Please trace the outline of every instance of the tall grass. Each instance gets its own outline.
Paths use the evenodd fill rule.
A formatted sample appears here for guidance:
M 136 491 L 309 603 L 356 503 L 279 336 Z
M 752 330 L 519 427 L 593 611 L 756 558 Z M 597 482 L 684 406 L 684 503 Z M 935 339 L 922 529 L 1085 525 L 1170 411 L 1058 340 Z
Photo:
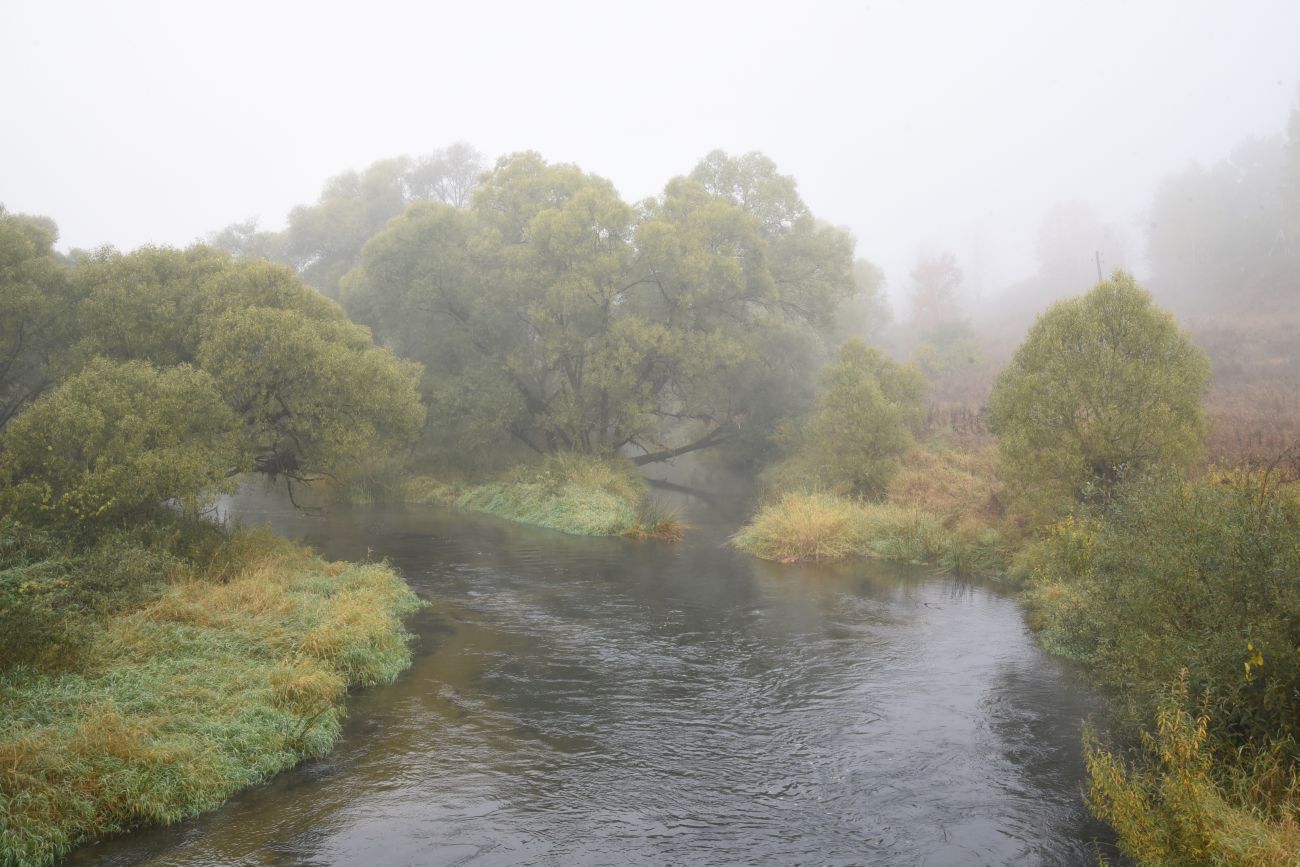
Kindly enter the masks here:
M 949 526 L 935 514 L 913 507 L 859 501 L 823 492 L 786 492 L 762 507 L 754 518 L 731 539 L 735 547 L 761 558 L 781 562 L 837 560 L 856 555 L 912 563 L 935 565 L 960 574 L 997 574 L 1006 562 L 998 532 L 987 528 L 963 525 Z
M 75 669 L 54 673 L 19 665 L 0 676 L 0 864 L 48 864 L 84 840 L 143 824 L 172 822 L 217 805 L 234 792 L 329 749 L 337 736 L 347 687 L 391 681 L 409 662 L 408 639 L 399 618 L 419 604 L 405 583 L 387 566 L 326 563 L 301 548 L 262 534 L 240 534 L 210 558 L 204 570 L 170 586 L 150 603 L 100 620 Z

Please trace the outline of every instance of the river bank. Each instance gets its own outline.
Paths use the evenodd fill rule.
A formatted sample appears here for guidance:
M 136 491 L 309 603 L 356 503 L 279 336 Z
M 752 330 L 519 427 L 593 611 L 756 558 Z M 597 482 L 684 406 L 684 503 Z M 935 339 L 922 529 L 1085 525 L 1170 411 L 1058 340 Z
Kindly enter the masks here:
M 338 737 L 348 689 L 390 682 L 409 664 L 408 636 L 401 619 L 420 604 L 400 576 L 386 565 L 327 562 L 300 546 L 262 532 L 235 531 L 215 549 L 205 563 L 152 579 L 161 582 L 137 601 L 105 616 L 80 620 L 75 627 L 89 633 L 61 665 L 10 667 L 0 678 L 0 814 L 0 865 L 34 865 L 54 862 L 82 841 L 146 825 L 171 823 L 217 806 L 235 793 L 310 758 L 326 755 Z M 26 586 L 39 579 L 40 563 L 10 567 L 5 577 L 29 576 Z M 82 584 L 95 576 L 72 575 Z
M 218 864 L 270 857 L 296 863 L 734 863 L 739 857 L 784 864 L 817 856 L 830 863 L 1094 863 L 1092 841 L 1108 835 L 1082 805 L 1079 721 L 1101 707 L 1085 683 L 1037 647 L 1016 602 L 995 584 L 932 574 L 931 570 L 864 560 L 838 566 L 764 563 L 724 545 L 740 517 L 698 499 L 657 491 L 693 528 L 677 545 L 573 536 L 459 510 L 395 505 L 344 508 L 317 519 L 251 496 L 235 504 L 240 515 L 319 548 L 329 559 L 388 558 L 431 606 L 407 621 L 419 638 L 412 668 L 396 684 L 352 696 L 342 737 L 327 759 L 297 767 L 195 819 L 102 842 L 75 853 L 72 864 Z

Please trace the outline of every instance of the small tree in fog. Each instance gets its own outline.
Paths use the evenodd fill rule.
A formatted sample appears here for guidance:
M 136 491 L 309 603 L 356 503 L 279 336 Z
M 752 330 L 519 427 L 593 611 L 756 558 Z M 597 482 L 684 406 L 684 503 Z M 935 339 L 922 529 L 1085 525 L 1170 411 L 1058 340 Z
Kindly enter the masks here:
M 799 430 L 787 431 L 786 440 L 792 448 L 792 456 L 773 471 L 773 480 L 779 487 L 797 487 L 811 484 L 854 496 L 879 497 L 899 468 L 901 456 L 913 445 L 913 430 L 920 424 L 926 380 L 915 368 L 898 364 L 874 348 L 857 339 L 846 342 L 822 374 L 823 388 L 811 417 Z
M 1156 307 L 1131 276 L 1119 271 L 1084 296 L 1057 303 L 1039 318 L 994 387 L 990 400 L 991 426 L 998 436 L 1007 478 L 1017 483 L 1027 503 L 1047 513 L 1062 512 L 1081 501 L 1107 499 L 1121 479 L 1159 468 L 1186 469 L 1202 454 L 1204 425 L 1201 401 L 1211 375 L 1208 361 L 1168 313 Z

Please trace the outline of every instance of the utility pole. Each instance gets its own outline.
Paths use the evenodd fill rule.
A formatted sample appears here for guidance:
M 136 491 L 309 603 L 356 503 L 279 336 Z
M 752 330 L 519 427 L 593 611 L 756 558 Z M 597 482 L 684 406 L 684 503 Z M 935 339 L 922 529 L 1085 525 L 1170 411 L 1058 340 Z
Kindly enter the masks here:
M 1100 251 L 1095 251 L 1095 256 L 1097 272 L 1098 282 L 1099 283 L 1103 282 L 1102 270 L 1101 266 L 1100 255 Z

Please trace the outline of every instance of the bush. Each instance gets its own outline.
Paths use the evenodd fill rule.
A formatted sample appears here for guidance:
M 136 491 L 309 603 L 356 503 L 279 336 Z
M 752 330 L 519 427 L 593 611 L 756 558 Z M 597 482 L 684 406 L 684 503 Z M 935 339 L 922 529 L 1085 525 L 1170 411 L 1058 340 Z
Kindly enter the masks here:
M 995 384 L 989 403 L 991 428 L 998 436 L 1005 474 L 1031 513 L 1058 518 L 1078 503 L 1106 501 L 1123 480 L 1137 478 L 1153 470 L 1185 469 L 1200 459 L 1205 426 L 1200 402 L 1209 382 L 1209 363 L 1169 314 L 1153 306 L 1150 296 L 1125 273 L 1119 272 L 1084 296 L 1057 303 L 1039 318 Z
M 823 374 L 823 387 L 814 412 L 801 427 L 787 427 L 781 435 L 791 456 L 769 472 L 769 480 L 778 490 L 807 486 L 853 496 L 881 497 L 900 464 L 901 458 L 912 445 L 912 431 L 920 424 L 925 381 L 913 367 L 899 365 L 856 338 L 845 343 Z
M 1273 749 L 1250 757 L 1214 755 L 1209 737 L 1210 717 L 1192 713 L 1186 677 L 1182 675 L 1160 703 L 1153 733 L 1142 733 L 1142 752 L 1132 764 L 1101 744 L 1091 732 L 1086 736 L 1086 760 L 1089 778 L 1087 798 L 1091 810 L 1115 829 L 1121 849 L 1138 863 L 1168 865 L 1230 865 L 1261 867 L 1293 863 L 1300 850 L 1300 782 L 1286 760 Z
M 801 561 L 833 561 L 856 555 L 912 563 L 940 566 L 957 574 L 998 575 L 1005 567 L 1006 560 L 1001 536 L 994 528 L 963 524 L 950 528 L 935 514 L 909 507 L 857 501 L 825 492 L 786 492 L 763 506 L 750 522 L 731 538 L 734 547 L 761 558 L 786 563 Z
M 156 512 L 168 500 L 192 506 L 206 493 L 228 483 L 229 470 L 239 464 L 237 422 L 207 374 L 185 365 L 160 371 L 145 362 L 114 363 L 98 359 L 29 406 L 4 429 L 0 453 L 0 485 L 0 507 L 28 522 L 56 524 L 68 532 L 117 525 Z
M 1300 499 L 1294 486 L 1276 487 L 1259 474 L 1238 473 L 1190 483 L 1158 478 L 1134 485 L 1119 498 L 1105 518 L 1063 521 L 1034 553 L 1032 586 L 1027 599 L 1046 646 L 1089 664 L 1099 681 L 1119 688 L 1134 720 L 1153 719 L 1166 688 L 1187 668 L 1192 694 L 1208 696 L 1214 736 L 1232 746 L 1300 740 Z

